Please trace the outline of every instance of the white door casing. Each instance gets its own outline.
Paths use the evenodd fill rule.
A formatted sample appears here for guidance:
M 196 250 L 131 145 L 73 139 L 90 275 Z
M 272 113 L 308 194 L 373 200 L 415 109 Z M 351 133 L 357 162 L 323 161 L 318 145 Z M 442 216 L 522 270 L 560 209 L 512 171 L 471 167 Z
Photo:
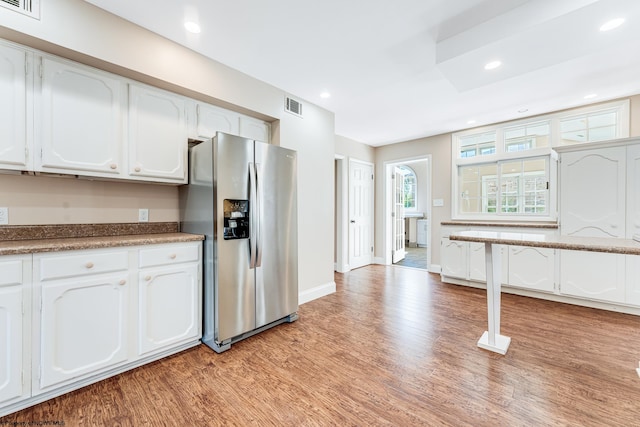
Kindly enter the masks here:
M 349 164 L 349 264 L 352 269 L 364 266 L 372 263 L 373 249 L 373 218 L 373 196 L 374 192 L 373 181 L 373 172 L 374 168 L 373 164 L 352 159 L 350 159 Z

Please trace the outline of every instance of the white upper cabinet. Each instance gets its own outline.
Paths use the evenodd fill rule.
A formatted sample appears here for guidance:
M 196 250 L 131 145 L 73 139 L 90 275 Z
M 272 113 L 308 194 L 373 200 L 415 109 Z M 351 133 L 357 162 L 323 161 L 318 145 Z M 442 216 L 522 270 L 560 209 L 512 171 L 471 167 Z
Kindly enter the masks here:
M 561 158 L 560 183 L 560 217 L 561 231 L 563 235 L 594 237 L 608 237 L 625 238 L 625 219 L 626 147 L 611 147 L 609 148 L 585 150 L 563 153 Z
M 188 144 L 187 146 L 188 135 L 186 117 L 187 99 L 158 89 L 140 85 L 133 84 L 129 85 L 129 130 L 128 134 L 129 150 L 129 178 L 152 181 L 185 183 L 187 179 L 186 171 Z
M 122 79 L 107 73 L 67 61 L 46 57 L 41 57 L 41 79 L 36 91 L 35 104 L 36 118 L 35 137 L 39 144 L 42 152 L 35 154 L 35 171 L 70 173 L 92 176 L 115 177 L 124 172 L 122 161 L 123 133 L 123 117 L 122 108 L 125 97 L 125 84 Z
M 32 157 L 29 152 L 27 142 L 27 90 L 32 81 L 31 69 L 27 66 L 32 62 L 32 55 L 27 51 L 8 45 L 0 44 L 0 116 L 2 120 L 2 126 L 0 126 L 0 168 L 12 170 L 23 170 L 32 168 L 31 159 Z
M 196 120 L 195 118 L 196 132 L 195 137 L 199 139 L 213 138 L 218 131 L 234 135 L 239 135 L 239 116 L 237 113 L 207 104 L 197 103 L 195 106 Z
M 270 142 L 270 126 L 269 124 L 257 119 L 245 116 L 240 116 L 239 123 L 240 124 L 239 135 L 246 138 L 263 142 L 268 143 Z

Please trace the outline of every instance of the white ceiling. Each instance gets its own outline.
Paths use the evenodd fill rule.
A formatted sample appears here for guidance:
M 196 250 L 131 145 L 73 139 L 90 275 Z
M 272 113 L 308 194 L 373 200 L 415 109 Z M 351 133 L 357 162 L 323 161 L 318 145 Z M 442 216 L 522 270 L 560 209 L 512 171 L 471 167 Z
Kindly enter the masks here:
M 337 134 L 375 146 L 408 140 L 547 112 L 640 93 L 640 0 L 292 0 L 86 0 L 93 4 L 229 66 L 282 89 L 294 96 L 321 106 L 335 113 Z M 605 33 L 597 30 L 606 20 L 622 16 L 627 20 L 621 27 Z M 188 33 L 183 26 L 185 20 L 197 21 L 203 29 L 199 35 Z M 495 59 L 501 60 L 504 66 L 491 71 L 484 71 L 484 64 Z M 321 99 L 320 92 L 331 92 L 331 99 Z M 585 95 L 596 93 L 596 98 L 585 100 Z

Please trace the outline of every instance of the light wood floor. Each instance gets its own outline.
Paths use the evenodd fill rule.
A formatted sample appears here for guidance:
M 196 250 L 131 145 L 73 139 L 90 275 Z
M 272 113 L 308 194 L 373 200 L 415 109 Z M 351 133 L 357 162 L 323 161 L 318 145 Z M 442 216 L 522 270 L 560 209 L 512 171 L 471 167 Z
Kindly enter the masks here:
M 419 270 L 397 267 L 369 266 L 343 275 L 336 273 L 337 293 L 300 306 L 300 321 L 278 327 L 234 345 L 229 352 L 218 355 L 203 345 L 0 419 L 0 423 L 51 420 L 64 421 L 66 426 L 155 426 L 274 425 L 283 426 L 322 425 L 357 426 L 380 425 L 407 426 L 425 425 L 480 426 L 640 426 L 640 379 L 636 372 L 640 358 L 640 317 L 503 294 L 503 333 L 513 338 L 506 357 L 477 348 L 475 343 L 486 328 L 485 291 L 440 283 L 438 276 Z

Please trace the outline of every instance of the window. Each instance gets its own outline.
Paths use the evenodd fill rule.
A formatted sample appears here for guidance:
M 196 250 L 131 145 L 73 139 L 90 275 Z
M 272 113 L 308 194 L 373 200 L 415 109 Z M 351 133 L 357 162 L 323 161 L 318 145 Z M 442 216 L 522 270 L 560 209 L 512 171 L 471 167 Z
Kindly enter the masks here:
M 482 134 L 465 136 L 460 138 L 460 157 L 465 158 L 478 156 L 482 156 L 495 153 L 496 137 L 496 131 Z
M 600 141 L 604 140 L 615 139 L 617 134 L 618 112 L 615 110 L 606 110 L 565 118 L 560 121 L 561 131 L 561 144 L 572 144 L 590 141 Z
M 402 171 L 404 178 L 403 184 L 404 200 L 404 208 L 410 210 L 415 210 L 417 206 L 416 204 L 417 184 L 417 178 L 415 172 L 409 167 L 404 165 L 398 167 Z
M 504 129 L 504 136 L 505 152 L 511 152 L 524 151 L 549 146 L 550 134 L 550 124 L 548 120 L 543 122 L 529 123 L 523 125 L 511 127 Z
M 556 186 L 557 164 L 553 148 L 557 146 L 629 137 L 629 100 L 623 100 L 540 116 L 534 119 L 514 121 L 509 123 L 464 131 L 452 135 L 452 215 L 454 219 L 475 219 L 480 220 L 512 217 L 529 221 L 548 221 L 557 219 Z
M 540 216 L 549 214 L 549 157 L 541 157 L 512 161 L 503 161 L 485 164 L 459 167 L 458 181 L 461 191 L 458 206 L 461 213 L 470 214 L 523 215 Z

